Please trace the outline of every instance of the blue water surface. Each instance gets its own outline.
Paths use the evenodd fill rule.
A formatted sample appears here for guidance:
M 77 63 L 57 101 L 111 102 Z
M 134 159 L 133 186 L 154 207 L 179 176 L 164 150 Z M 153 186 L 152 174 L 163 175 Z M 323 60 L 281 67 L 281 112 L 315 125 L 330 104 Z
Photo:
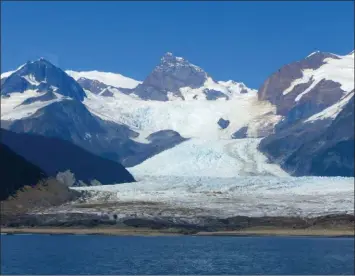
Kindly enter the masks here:
M 305 275 L 310 274 L 354 274 L 354 238 L 273 237 L 199 237 L 189 236 L 167 237 L 153 237 L 82 235 L 1 235 L 1 274 L 40 274 L 45 275 L 56 274 L 190 274 L 289 274 Z

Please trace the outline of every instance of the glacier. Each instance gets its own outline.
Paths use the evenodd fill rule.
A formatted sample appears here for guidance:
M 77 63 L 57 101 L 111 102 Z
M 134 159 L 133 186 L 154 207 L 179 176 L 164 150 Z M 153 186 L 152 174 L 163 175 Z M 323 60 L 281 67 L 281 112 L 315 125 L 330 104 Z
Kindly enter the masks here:
M 326 214 L 349 213 L 354 213 L 354 179 L 338 177 L 276 177 L 272 176 L 222 177 L 153 176 L 135 175 L 139 182 L 113 185 L 82 187 L 77 187 L 72 189 L 86 192 L 87 198 L 87 203 L 110 203 L 110 208 L 99 207 L 99 210 L 86 208 L 85 212 L 117 213 L 121 216 L 150 217 L 166 216 L 179 217 L 188 217 L 192 218 L 202 216 L 224 217 L 241 216 L 259 217 L 264 216 L 296 216 L 313 217 Z M 84 211 L 82 209 L 74 210 L 72 212 Z

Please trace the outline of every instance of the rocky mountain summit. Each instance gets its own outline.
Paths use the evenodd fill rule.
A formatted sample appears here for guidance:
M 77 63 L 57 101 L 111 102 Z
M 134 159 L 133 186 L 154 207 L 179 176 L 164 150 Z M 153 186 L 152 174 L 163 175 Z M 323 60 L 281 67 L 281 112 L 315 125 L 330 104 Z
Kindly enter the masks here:
M 71 98 L 82 102 L 86 96 L 85 92 L 79 84 L 62 70 L 45 59 L 41 58 L 39 60 L 33 61 L 29 61 L 7 77 L 2 79 L 1 90 L 1 95 L 6 96 L 11 96 L 12 93 L 23 93 L 28 90 L 34 90 L 39 93 L 55 93 L 59 95 Z

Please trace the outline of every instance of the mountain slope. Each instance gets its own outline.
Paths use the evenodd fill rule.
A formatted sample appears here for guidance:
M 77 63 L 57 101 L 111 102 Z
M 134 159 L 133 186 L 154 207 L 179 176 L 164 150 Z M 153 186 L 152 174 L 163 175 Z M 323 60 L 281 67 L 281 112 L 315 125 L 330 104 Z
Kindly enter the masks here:
M 81 87 L 75 80 L 59 68 L 55 66 L 45 59 L 42 58 L 35 61 L 30 61 L 25 64 L 8 76 L 1 85 L 1 94 L 4 95 L 9 96 L 13 93 L 22 93 L 28 90 L 34 90 L 39 93 L 54 92 L 60 95 L 69 97 L 81 101 L 86 97 L 84 90 Z
M 142 143 L 132 140 L 139 135 L 127 126 L 121 123 L 116 123 L 106 118 L 102 119 L 91 113 L 78 97 L 72 97 L 61 95 L 58 90 L 43 92 L 39 92 L 39 88 L 35 86 L 28 90 L 26 85 L 22 90 L 4 95 L 1 101 L 1 109 L 2 125 L 8 129 L 17 132 L 22 132 L 42 135 L 66 140 L 100 156 L 128 166 L 132 166 L 184 140 L 180 135 L 171 135 L 171 130 L 158 130 L 165 131 L 165 135 L 159 134 L 161 139 Z M 52 85 L 63 80 L 67 83 L 73 81 L 76 87 L 83 91 L 78 83 L 61 70 L 43 59 L 35 62 L 30 62 L 26 64 L 6 78 L 2 88 L 6 91 L 11 91 L 11 87 L 18 84 L 16 80 L 21 84 L 22 81 L 27 79 L 31 76 L 30 80 L 39 80 L 38 74 L 41 76 L 43 70 L 37 70 L 38 66 L 45 69 L 50 68 L 51 75 L 50 82 L 48 76 L 44 82 Z M 21 77 L 10 79 L 14 76 L 18 76 L 21 75 Z M 25 69 L 25 76 L 21 73 Z M 151 131 L 148 135 L 155 135 Z M 34 67 L 33 64 L 40 64 Z M 84 91 L 85 99 L 87 96 Z
M 300 176 L 305 175 L 330 176 L 354 176 L 354 53 L 345 56 L 316 52 L 301 61 L 284 66 L 267 80 L 259 91 L 259 100 L 267 100 L 276 105 L 277 113 L 285 117 L 275 126 L 275 132 L 262 140 L 259 149 L 268 156 L 271 161 L 281 164 L 282 168 L 294 175 Z
M 231 139 L 232 134 L 245 125 L 250 125 L 250 130 L 247 135 L 249 137 L 261 137 L 266 126 L 271 132 L 274 125 L 281 117 L 274 114 L 276 109 L 269 103 L 257 101 L 257 94 L 241 94 L 228 101 L 207 101 L 203 100 L 199 101 L 146 101 L 138 99 L 134 99 L 128 95 L 118 93 L 109 98 L 89 93 L 84 102 L 89 111 L 104 120 L 109 120 L 118 124 L 124 124 L 140 135 L 132 139 L 146 144 L 146 137 L 150 134 L 158 131 L 167 130 L 172 130 L 187 138 L 224 139 Z M 229 120 L 229 125 L 222 129 L 218 123 L 220 119 Z
M 76 181 L 81 181 L 90 185 L 92 181 L 96 180 L 103 184 L 121 183 L 134 181 L 132 175 L 120 164 L 100 157 L 92 154 L 66 141 L 55 138 L 50 138 L 38 135 L 33 135 L 21 133 L 16 133 L 2 129 L 1 132 L 2 142 L 7 146 L 30 162 L 42 169 L 47 175 L 55 177 L 60 173 L 70 171 L 74 174 Z
M 271 161 L 281 164 L 282 168 L 297 176 L 309 175 L 326 176 L 354 176 L 354 95 L 342 110 L 334 120 L 327 119 L 304 123 L 278 131 L 274 134 L 269 136 L 261 141 L 259 149 L 268 156 Z
M 250 89 L 242 83 L 236 83 L 231 81 L 227 82 L 216 82 L 201 68 L 193 64 L 181 57 L 177 57 L 169 52 L 162 57 L 160 62 L 141 84 L 138 85 L 131 93 L 141 99 L 147 100 L 164 101 L 177 99 L 184 100 L 188 100 L 205 99 L 209 100 L 224 99 L 228 99 L 235 94 L 246 93 L 251 93 L 255 91 Z
M 104 72 L 96 71 L 81 71 L 81 72 L 70 70 L 65 70 L 66 73 L 77 81 L 82 80 L 89 80 L 96 81 L 105 85 L 108 86 L 119 88 L 134 88 L 139 84 L 142 82 L 135 80 L 131 78 L 129 78 L 117 73 Z
M 0 190 L 0 200 L 6 200 L 9 196 L 13 195 L 16 191 L 23 187 L 27 185 L 32 186 L 36 184 L 41 180 L 47 177 L 45 173 L 38 167 L 32 164 L 16 153 L 6 145 L 1 142 L 0 147 L 1 154 L 0 155 L 0 162 L 1 172 L 0 177 L 1 181 Z
M 303 60 L 285 65 L 267 79 L 259 90 L 258 95 L 259 100 L 268 101 L 276 106 L 278 114 L 286 117 L 278 127 L 286 127 L 322 111 L 339 101 L 343 96 L 354 89 L 354 52 L 344 56 L 341 56 L 329 53 L 315 52 L 310 55 Z
M 325 130 L 319 134 L 317 138 L 307 143 L 305 143 L 290 156 L 287 161 L 288 166 L 294 167 L 296 175 L 305 175 L 334 176 L 354 176 L 354 126 L 354 95 L 352 97 L 342 110 Z
M 70 189 L 62 183 L 52 178 L 48 178 L 46 174 L 40 168 L 29 162 L 24 158 L 16 153 L 6 145 L 0 142 L 0 164 L 1 168 L 0 181 L 0 205 L 1 225 L 5 225 L 14 219 L 18 219 L 20 215 L 42 208 L 57 206 L 77 198 L 79 193 Z
M 134 88 L 142 82 L 124 76 L 116 73 L 103 72 L 95 71 L 87 71 L 79 72 L 70 70 L 66 70 L 66 73 L 74 78 L 82 88 L 95 94 L 99 94 L 103 96 L 110 96 L 114 93 L 125 93 L 130 90 Z

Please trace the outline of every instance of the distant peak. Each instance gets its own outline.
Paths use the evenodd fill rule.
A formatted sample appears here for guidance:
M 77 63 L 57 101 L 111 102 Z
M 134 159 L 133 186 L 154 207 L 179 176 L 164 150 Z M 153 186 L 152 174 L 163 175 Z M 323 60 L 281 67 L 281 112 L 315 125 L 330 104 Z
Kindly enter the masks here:
M 51 66 L 55 67 L 51 62 L 46 59 L 42 57 L 38 58 L 40 59 L 29 61 L 27 61 L 25 65 L 29 65 L 33 64 L 42 65 Z
M 40 57 L 39 59 L 34 62 L 39 62 L 48 64 L 53 65 L 52 63 L 43 57 Z
M 326 58 L 340 59 L 339 58 L 339 56 L 335 54 L 328 52 L 317 51 L 313 52 L 305 58 L 307 59 L 311 59 L 313 60 L 318 59 L 322 59 L 322 60 Z
M 173 57 L 173 53 L 171 52 L 167 52 L 164 54 L 164 58 L 165 56 L 168 57 Z
M 164 63 L 179 63 L 186 62 L 188 61 L 181 57 L 174 56 L 172 52 L 166 52 L 161 59 L 161 62 Z
M 309 56 L 308 54 L 307 58 L 320 53 L 320 51 L 316 51 L 312 52 Z

